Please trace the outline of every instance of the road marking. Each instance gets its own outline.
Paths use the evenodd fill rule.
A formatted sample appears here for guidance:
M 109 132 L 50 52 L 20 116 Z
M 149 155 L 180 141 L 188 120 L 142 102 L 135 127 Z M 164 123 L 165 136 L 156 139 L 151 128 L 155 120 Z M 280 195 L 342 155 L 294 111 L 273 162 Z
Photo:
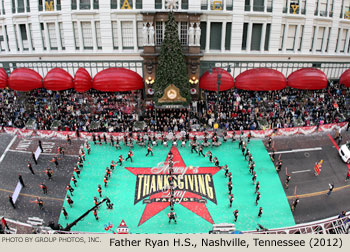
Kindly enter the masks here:
M 310 172 L 312 170 L 302 170 L 300 171 L 295 171 L 291 173 L 294 173 L 292 174 L 297 173 Z
M 298 149 L 289 150 L 287 151 L 283 151 L 275 152 L 275 154 L 281 154 L 290 153 L 301 152 L 314 151 L 318 151 L 322 150 L 322 147 L 314 147 L 316 148 L 312 148 Z M 272 153 L 273 152 L 269 152 L 270 156 Z
M 27 151 L 12 150 L 8 150 L 8 151 L 13 152 L 26 153 L 30 153 L 30 154 L 33 152 Z M 59 154 L 51 153 L 42 153 L 39 155 L 51 155 L 55 156 Z M 72 157 L 77 157 L 80 155 L 66 155 L 66 154 L 63 156 Z
M 30 194 L 20 193 L 19 195 L 27 197 L 35 198 L 38 197 L 42 199 L 52 200 L 59 201 L 64 201 L 64 199 L 55 198 L 49 197 L 44 197 Z M 5 189 L 0 188 L 0 191 L 11 193 L 13 193 L 13 191 Z
M 337 150 L 339 151 L 339 146 L 338 145 L 330 134 L 328 134 L 328 136 Z
M 16 137 L 15 135 L 5 150 L 3 154 L 0 158 L 0 164 L 2 162 L 6 155 L 6 154 L 9 150 L 12 145 L 16 139 Z
M 307 198 L 316 196 L 325 195 L 327 194 L 329 190 L 323 190 L 325 191 L 313 192 L 315 193 L 310 193 L 299 195 L 298 194 L 298 198 Z M 335 188 L 334 187 L 333 192 L 339 191 L 347 188 L 350 188 L 350 185 L 346 185 L 341 187 Z M 297 197 L 295 196 L 289 196 L 286 198 L 290 199 L 294 199 Z
M 337 150 L 337 152 L 339 152 L 339 148 L 340 149 L 338 145 L 330 134 L 328 134 L 328 136 L 332 142 L 334 146 Z M 348 168 L 349 171 L 350 169 L 350 164 L 346 164 Z M 339 156 L 339 153 L 338 154 Z

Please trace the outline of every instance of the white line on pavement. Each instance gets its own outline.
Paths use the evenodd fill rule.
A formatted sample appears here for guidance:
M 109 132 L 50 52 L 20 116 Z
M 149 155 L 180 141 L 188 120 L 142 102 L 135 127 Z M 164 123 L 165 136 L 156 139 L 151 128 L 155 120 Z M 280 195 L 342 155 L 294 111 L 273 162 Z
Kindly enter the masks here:
M 292 174 L 297 173 L 310 172 L 312 170 L 302 170 L 300 171 L 295 171 L 291 173 L 294 173 Z
M 9 150 L 12 145 L 16 139 L 16 137 L 15 135 L 5 150 L 3 154 L 0 158 L 0 164 L 2 162 L 6 155 L 6 154 Z
M 12 152 L 27 153 L 31 153 L 33 152 L 27 151 L 13 150 L 7 150 Z M 42 153 L 39 155 L 54 155 L 54 156 L 58 154 L 52 153 Z M 66 155 L 64 156 L 71 157 L 77 157 L 80 155 Z
M 322 150 L 322 147 L 316 147 L 314 148 L 309 148 L 301 149 L 297 149 L 285 151 L 281 151 L 275 152 L 275 154 L 279 154 L 292 153 L 301 152 L 314 151 L 318 151 Z M 272 154 L 272 152 L 269 152 L 269 154 Z

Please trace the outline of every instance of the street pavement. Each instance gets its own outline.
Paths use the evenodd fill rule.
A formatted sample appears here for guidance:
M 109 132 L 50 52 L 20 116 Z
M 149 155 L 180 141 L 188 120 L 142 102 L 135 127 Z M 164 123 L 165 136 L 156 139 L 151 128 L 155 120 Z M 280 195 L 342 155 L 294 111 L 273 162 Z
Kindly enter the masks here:
M 350 208 L 349 194 L 350 190 L 350 181 L 345 181 L 346 174 L 349 168 L 341 159 L 336 148 L 326 132 L 307 136 L 287 137 L 273 137 L 275 152 L 277 153 L 281 151 L 298 150 L 298 152 L 282 153 L 280 157 L 283 162 L 282 170 L 279 174 L 280 179 L 283 186 L 285 185 L 286 175 L 286 170 L 291 177 L 288 189 L 284 189 L 286 194 L 291 205 L 296 192 L 300 200 L 294 213 L 295 222 L 298 224 L 322 219 L 338 215 L 343 210 L 348 211 Z M 314 171 L 315 162 L 319 162 L 323 160 L 322 168 L 319 176 L 315 176 Z M 350 132 L 342 132 L 343 138 L 342 144 L 350 140 Z M 336 186 L 334 190 L 329 197 L 327 194 L 330 182 Z M 301 151 L 310 148 L 323 148 L 320 150 L 311 150 Z M 331 136 L 335 137 L 335 132 L 330 132 Z M 271 152 L 271 148 L 266 147 L 269 152 Z M 280 154 L 276 154 L 277 160 Z
M 65 141 L 49 140 L 49 141 L 42 139 L 43 146 L 54 146 L 51 150 L 43 148 L 45 153 L 41 154 L 38 160 L 38 165 L 35 164 L 30 153 L 37 148 L 37 139 L 33 140 L 26 150 L 24 147 L 23 139 L 17 139 L 12 145 L 0 165 L 0 199 L 2 203 L 0 206 L 0 216 L 3 215 L 8 218 L 24 222 L 28 221 L 28 217 L 37 217 L 44 220 L 46 224 L 51 221 L 57 223 L 66 193 L 66 186 L 70 183 L 70 179 L 73 173 L 74 165 L 77 163 L 79 147 L 82 142 L 73 140 L 72 146 L 68 146 Z M 12 194 L 15 189 L 18 182 L 18 175 L 21 174 L 23 178 L 25 186 L 21 191 L 16 203 L 16 209 L 13 209 L 8 200 L 8 196 Z M 13 137 L 5 134 L 0 134 L 0 157 Z M 44 202 L 44 209 L 40 210 L 36 204 L 31 202 L 35 200 L 38 195 Z M 66 147 L 66 155 L 63 157 L 56 154 L 58 145 Z M 52 167 L 54 174 L 51 182 L 44 171 L 47 167 Z M 48 193 L 45 195 L 40 187 L 40 183 L 44 183 L 48 188 Z M 59 166 L 56 168 L 54 163 L 50 162 L 54 156 L 58 157 Z M 33 175 L 27 167 L 27 161 L 31 162 L 35 175 Z M 15 150 L 22 140 L 21 150 Z M 50 145 L 46 143 L 55 143 Z
M 57 223 L 66 193 L 65 189 L 70 180 L 82 141 L 72 140 L 72 146 L 68 145 L 65 140 L 48 139 L 41 139 L 45 151 L 39 158 L 39 164 L 35 165 L 31 157 L 31 152 L 36 150 L 39 138 L 24 139 L 18 137 L 12 144 L 0 164 L 0 210 L 0 214 L 12 219 L 26 222 L 29 217 L 37 217 L 43 219 L 46 224 L 50 221 Z M 337 215 L 344 210 L 350 210 L 349 194 L 350 190 L 350 181 L 345 181 L 346 173 L 349 167 L 341 160 L 333 143 L 327 133 L 319 133 L 306 136 L 282 137 L 273 137 L 276 159 L 280 156 L 283 163 L 282 170 L 279 174 L 282 185 L 284 186 L 287 171 L 292 178 L 285 192 L 291 205 L 296 193 L 301 200 L 293 214 L 296 223 L 305 223 Z M 22 189 L 21 194 L 16 203 L 17 209 L 13 209 L 8 200 L 8 195 L 12 194 L 18 181 L 19 173 L 23 177 L 26 187 Z M 0 137 L 0 158 L 8 147 L 14 136 L 2 133 Z M 58 146 L 62 146 L 66 148 L 64 160 L 60 158 L 58 170 L 50 160 L 56 155 Z M 314 176 L 314 164 L 323 159 L 322 171 L 319 176 Z M 44 210 L 40 210 L 38 206 L 30 202 L 34 200 L 37 195 L 44 200 Z M 44 171 L 48 166 L 54 169 L 53 181 L 49 181 Z M 48 194 L 44 195 L 39 185 L 42 181 L 48 186 Z M 335 188 L 331 195 L 327 197 L 328 183 L 334 183 Z M 32 175 L 26 166 L 29 160 L 32 164 L 36 174 Z M 343 143 L 350 140 L 350 132 L 343 132 Z M 329 134 L 334 137 L 335 131 Z M 271 148 L 266 147 L 270 153 Z M 280 155 L 281 151 L 287 152 Z M 302 150 L 312 148 L 311 150 Z M 264 141 L 266 146 L 266 138 Z

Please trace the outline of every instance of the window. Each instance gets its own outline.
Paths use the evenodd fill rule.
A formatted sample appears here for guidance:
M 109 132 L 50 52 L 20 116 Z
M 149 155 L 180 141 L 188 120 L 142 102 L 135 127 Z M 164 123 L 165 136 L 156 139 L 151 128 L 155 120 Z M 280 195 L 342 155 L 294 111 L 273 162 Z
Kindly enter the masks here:
M 26 29 L 26 25 L 24 24 L 20 24 L 19 26 L 21 35 L 22 41 L 24 40 L 28 40 L 27 35 Z
M 138 48 L 143 48 L 143 22 L 139 22 L 141 21 L 137 22 L 137 38 Z
M 205 50 L 206 44 L 206 38 L 207 28 L 207 24 L 206 22 L 202 22 L 200 23 L 201 33 L 200 44 L 200 48 L 201 50 Z
M 190 1 L 186 0 L 181 0 L 181 9 L 188 9 L 189 7 L 189 3 L 188 2 Z
M 118 5 L 117 0 L 110 0 L 111 2 L 111 9 L 117 9 Z
M 305 15 L 306 11 L 306 0 L 300 0 L 298 1 L 300 12 L 301 14 Z
M 32 47 L 32 50 L 35 50 L 35 47 L 33 41 L 32 28 L 32 24 L 28 24 L 28 30 L 29 28 L 28 32 L 29 30 L 30 39 Z
M 341 18 L 350 19 L 350 1 L 348 0 L 342 0 L 341 16 L 340 16 Z M 344 13 L 343 11 L 344 9 Z
M 233 0 L 226 0 L 226 10 L 233 10 Z
M 16 44 L 17 51 L 19 51 L 20 50 L 19 45 L 18 37 L 17 33 L 17 29 L 16 25 L 14 25 L 15 33 L 14 31 Z
M 3 26 L 0 26 L 0 51 L 5 51 L 5 42 L 4 42 L 5 40 L 3 34 Z
M 298 47 L 298 51 L 301 51 L 302 45 L 302 41 L 304 30 L 304 25 L 301 25 L 298 37 L 298 42 L 297 40 Z
M 97 46 L 98 49 L 102 49 L 102 43 L 101 36 L 100 23 L 101 22 L 97 21 L 95 23 L 96 34 Z
M 225 43 L 225 50 L 230 50 L 231 46 L 231 36 L 232 26 L 232 22 L 228 22 L 227 24 L 226 22 L 226 28 Z
M 83 43 L 84 49 L 88 49 L 89 50 L 93 49 L 93 42 L 92 33 L 91 22 L 81 22 L 82 32 Z
M 6 37 L 5 38 L 7 42 L 8 45 L 9 42 L 9 41 L 7 29 L 7 25 L 3 26 L 5 30 L 5 35 Z M 11 48 L 8 46 L 8 51 L 11 51 Z
M 327 9 L 328 1 L 331 1 L 329 0 L 319 0 L 320 2 L 319 4 L 320 16 L 327 16 Z
M 187 35 L 188 27 L 188 23 L 186 22 L 181 22 L 180 25 L 180 42 L 182 46 L 187 46 L 188 44 L 188 33 Z
M 222 29 L 222 23 L 220 22 L 213 22 L 211 23 L 210 32 L 210 50 L 221 50 Z
M 11 2 L 12 4 L 12 13 L 16 13 L 16 0 L 12 0 Z
M 322 51 L 323 39 L 324 39 L 325 31 L 325 27 L 319 27 L 317 36 L 316 47 L 316 51 L 320 51 L 318 52 Z
M 268 12 L 272 12 L 273 8 L 273 0 L 267 0 L 267 9 L 266 7 L 267 11 Z
M 348 29 L 343 29 L 341 35 L 340 46 L 339 50 L 340 48 L 340 52 L 344 52 L 345 50 L 345 43 L 348 31 Z
M 271 24 L 267 24 L 266 26 L 265 41 L 264 46 L 264 50 L 267 51 L 269 50 L 269 44 L 270 36 Z
M 134 44 L 133 27 L 133 22 L 131 21 L 123 21 L 121 22 L 122 36 L 122 43 L 123 49 L 132 49 L 134 48 Z
M 155 0 L 155 9 L 162 9 L 162 0 Z
M 57 38 L 56 34 L 56 30 L 55 23 L 47 23 L 47 25 L 49 37 L 50 46 L 51 50 L 57 50 L 58 48 Z
M 17 13 L 21 13 L 25 12 L 24 3 L 25 0 L 17 0 Z
M 143 3 L 142 5 L 142 0 L 136 0 L 136 9 L 142 9 Z
M 79 9 L 83 10 L 85 9 L 89 9 L 91 8 L 90 4 L 90 0 L 80 0 Z
M 46 47 L 46 40 L 45 27 L 44 23 L 40 23 L 41 32 L 43 47 L 44 50 L 48 49 Z
M 72 10 L 76 10 L 77 8 L 77 0 L 71 0 L 71 8 Z
M 161 45 L 163 40 L 164 23 L 162 22 L 156 22 L 156 45 Z
M 251 10 L 250 1 L 251 0 L 245 0 L 245 11 L 250 11 Z
M 114 49 L 118 49 L 118 25 L 117 21 L 112 21 L 112 29 L 113 43 L 113 47 Z
M 252 30 L 251 43 L 251 50 L 254 51 L 259 51 L 260 49 L 261 42 L 262 28 L 263 25 L 261 24 L 253 24 Z
M 264 0 L 253 0 L 253 11 L 264 11 Z
M 316 26 L 313 26 L 313 29 L 312 34 L 313 34 L 310 43 L 311 41 L 310 47 L 310 51 L 312 51 L 315 44 L 314 41 L 315 43 L 315 38 Z
M 248 27 L 249 25 L 248 23 L 244 23 L 243 25 L 243 29 L 242 42 L 242 50 L 246 50 L 247 42 Z
M 0 26 L 0 51 L 5 51 L 5 46 L 3 32 L 3 28 L 4 27 Z
M 93 0 L 93 9 L 99 9 L 99 0 Z
M 280 41 L 279 50 L 281 51 L 283 48 L 284 44 L 284 40 L 285 26 L 286 28 L 285 24 L 282 24 L 281 26 Z
M 207 10 L 208 8 L 208 1 L 206 0 L 201 0 L 201 10 Z
M 341 28 L 338 28 L 338 32 L 336 44 L 335 52 L 339 51 L 338 50 L 338 46 L 339 42 L 338 44 L 340 37 Z
M 294 49 L 296 34 L 297 29 L 297 25 L 289 25 L 288 28 L 287 38 L 286 45 L 286 50 L 291 51 L 295 50 Z
M 329 26 L 328 31 L 328 35 L 326 47 L 325 52 L 328 52 L 329 43 L 331 34 L 331 29 Z
M 1 0 L 1 11 L 0 16 L 1 14 L 5 15 L 6 13 L 5 14 L 4 0 Z
M 62 50 L 65 50 L 65 42 L 64 33 L 63 24 L 61 21 L 59 24 L 59 29 L 61 41 L 61 44 Z
M 329 17 L 333 17 L 333 12 L 334 0 L 330 0 L 330 2 L 329 9 L 327 9 Z
M 80 49 L 79 31 L 77 22 L 75 22 L 77 21 L 73 22 L 73 27 L 74 35 L 75 45 L 76 49 Z
M 21 13 L 26 12 L 24 11 L 30 12 L 30 4 L 29 0 L 11 0 L 12 8 L 12 13 Z M 3 3 L 3 14 L 5 14 L 5 10 L 4 5 Z M 25 9 L 25 5 L 26 3 L 26 7 Z
M 8 41 L 9 43 L 7 32 L 7 26 L 5 25 L 1 26 L 0 27 L 0 51 L 5 51 L 6 49 L 7 48 L 10 52 L 10 48 L 8 46 Z M 6 45 L 7 43 L 7 47 Z

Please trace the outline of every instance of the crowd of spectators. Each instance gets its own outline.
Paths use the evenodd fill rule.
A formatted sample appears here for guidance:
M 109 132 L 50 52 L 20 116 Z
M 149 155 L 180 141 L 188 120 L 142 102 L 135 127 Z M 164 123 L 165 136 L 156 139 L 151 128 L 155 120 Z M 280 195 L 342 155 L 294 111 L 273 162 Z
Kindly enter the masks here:
M 219 97 L 218 116 L 219 127 L 229 130 L 237 130 L 244 129 L 257 130 L 269 128 L 286 128 L 300 126 L 308 126 L 342 122 L 346 120 L 349 116 L 348 112 L 350 107 L 350 91 L 336 84 L 331 83 L 327 88 L 323 90 L 307 91 L 288 88 L 278 91 L 257 92 L 238 90 L 232 90 L 224 92 L 220 92 Z M 215 108 L 217 99 L 216 92 L 206 92 L 207 108 L 201 119 L 202 124 L 207 123 L 210 127 L 215 121 Z
M 28 119 L 27 115 L 28 115 L 25 110 L 21 103 L 18 99 L 18 94 L 16 91 L 10 90 L 0 89 L 0 125 L 5 126 L 21 128 L 23 128 L 25 125 L 26 120 Z
M 91 90 L 85 93 L 78 93 L 72 90 L 60 91 L 51 91 L 43 89 L 39 89 L 28 92 L 18 92 L 4 88 L 0 93 L 0 125 L 21 128 L 28 126 L 29 121 L 33 123 L 33 128 L 43 130 L 54 130 L 118 132 L 135 131 L 135 127 L 135 122 L 143 121 L 144 126 L 136 129 L 150 131 L 204 130 L 206 128 L 212 128 L 215 121 L 216 92 L 204 92 L 204 99 L 199 101 L 193 101 L 190 107 L 178 109 L 173 108 L 163 109 L 157 109 L 153 101 L 143 101 L 141 91 L 117 93 L 108 93 Z M 330 84 L 325 90 L 306 91 L 287 88 L 280 91 L 257 92 L 238 90 L 231 90 L 219 93 L 218 119 L 219 127 L 228 130 L 279 128 L 285 128 L 299 126 L 307 126 L 343 122 L 349 118 L 350 104 L 350 91 L 337 84 Z
M 7 90 L 2 90 L 0 94 L 0 105 L 2 118 L 0 123 L 5 126 L 11 126 L 23 128 L 27 122 L 33 121 L 34 128 L 42 130 L 51 130 L 49 129 L 65 130 L 116 132 L 132 131 L 134 122 L 138 120 L 141 97 L 141 92 L 106 93 L 92 90 L 86 93 L 78 93 L 71 90 L 61 91 L 53 91 L 42 89 L 39 89 L 19 95 L 15 91 Z
M 193 112 L 191 108 L 183 108 L 157 109 L 155 107 L 154 102 L 147 102 L 144 115 L 145 121 L 148 126 L 148 131 L 162 131 L 166 132 L 170 131 L 174 132 L 191 129 L 197 126 L 199 121 L 198 118 L 198 114 Z

